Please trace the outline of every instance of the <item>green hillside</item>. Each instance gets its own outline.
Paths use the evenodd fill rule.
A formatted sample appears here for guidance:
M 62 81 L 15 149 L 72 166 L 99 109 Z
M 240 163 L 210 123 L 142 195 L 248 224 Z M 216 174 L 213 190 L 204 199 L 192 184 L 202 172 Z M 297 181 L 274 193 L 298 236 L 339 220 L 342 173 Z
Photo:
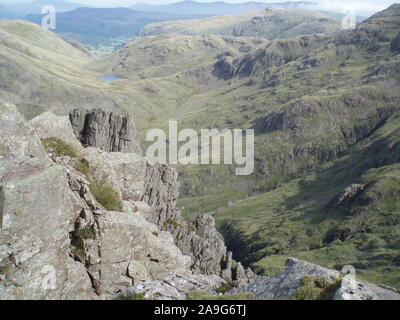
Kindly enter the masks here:
M 270 28 L 271 40 L 246 27 L 240 33 L 232 32 L 231 22 L 240 23 L 242 16 L 226 17 L 230 22 L 226 24 L 210 22 L 199 26 L 200 34 L 182 34 L 176 29 L 159 29 L 149 26 L 157 35 L 136 39 L 117 51 L 100 59 L 88 55 L 77 43 L 65 41 L 60 37 L 28 22 L 18 21 L 0 21 L 0 98 L 16 104 L 28 118 L 46 110 L 64 114 L 70 109 L 98 107 L 128 112 L 135 117 L 139 136 L 143 142 L 148 128 L 167 128 L 169 119 L 179 120 L 179 128 L 238 128 L 255 130 L 256 171 L 249 177 L 234 176 L 235 166 L 198 166 L 180 167 L 181 195 L 179 203 L 188 218 L 198 213 L 213 212 L 220 228 L 239 261 L 254 267 L 261 273 L 268 274 L 280 268 L 287 255 L 338 268 L 346 264 L 353 264 L 365 279 L 399 287 L 399 281 L 399 129 L 400 40 L 399 25 L 400 5 L 394 5 L 359 25 L 357 29 L 332 34 L 336 30 L 324 17 L 301 11 L 274 11 L 264 13 L 267 21 L 278 15 L 283 21 Z M 310 25 L 324 25 L 320 31 L 300 28 L 298 22 L 305 17 L 323 19 L 317 23 L 311 19 Z M 109 84 L 97 78 L 106 74 L 120 75 L 122 79 Z
M 339 30 L 340 26 L 340 21 L 334 19 L 329 16 L 319 12 L 306 11 L 302 10 L 284 10 L 273 7 L 269 7 L 261 11 L 252 11 L 238 15 L 219 16 L 200 19 L 177 21 L 170 21 L 159 23 L 153 23 L 143 28 L 140 34 L 143 36 L 158 35 L 169 33 L 173 33 L 197 35 L 209 35 L 211 34 L 233 36 L 249 36 L 266 38 L 270 40 L 277 39 L 289 38 L 301 35 L 317 33 L 333 33 Z

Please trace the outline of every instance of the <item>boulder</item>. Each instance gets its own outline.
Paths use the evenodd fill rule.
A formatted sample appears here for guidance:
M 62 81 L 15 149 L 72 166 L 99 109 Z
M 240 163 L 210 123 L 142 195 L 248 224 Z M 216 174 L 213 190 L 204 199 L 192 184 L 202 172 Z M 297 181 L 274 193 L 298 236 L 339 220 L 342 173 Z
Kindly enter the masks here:
M 306 276 L 312 276 L 318 279 L 323 279 L 329 283 L 334 283 L 340 276 L 340 272 L 313 264 L 298 260 L 290 257 L 286 262 L 284 269 L 276 275 L 268 277 L 260 277 L 255 281 L 249 284 L 232 289 L 229 293 L 234 293 L 251 292 L 260 300 L 280 300 L 285 299 L 294 294 L 301 285 L 301 280 Z
M 73 229 L 74 213 L 72 202 L 73 195 L 70 189 L 65 172 L 62 167 L 51 163 L 47 159 L 27 158 L 14 158 L 0 161 L 0 229 L 0 265 L 6 276 L 0 280 L 0 299 L 88 299 L 93 298 L 91 282 L 83 264 L 73 260 L 70 256 L 71 252 L 71 244 L 69 236 L 69 232 Z
M 24 119 L 15 106 L 0 101 L 0 157 L 33 157 L 44 158 L 48 157 L 47 154 L 42 145 L 39 138 L 34 134 L 34 130 Z
M 74 147 L 76 151 L 80 154 L 82 153 L 83 147 L 81 143 L 77 140 L 73 130 L 68 116 L 58 116 L 51 112 L 45 112 L 40 115 L 29 121 L 30 125 L 35 129 L 37 135 L 42 139 L 55 137 L 60 139 L 65 142 Z
M 334 297 L 334 300 L 400 300 L 400 294 L 396 293 L 394 289 L 389 287 L 376 285 L 371 283 L 361 282 L 356 280 L 350 276 L 346 276 L 341 283 L 341 287 L 337 291 Z

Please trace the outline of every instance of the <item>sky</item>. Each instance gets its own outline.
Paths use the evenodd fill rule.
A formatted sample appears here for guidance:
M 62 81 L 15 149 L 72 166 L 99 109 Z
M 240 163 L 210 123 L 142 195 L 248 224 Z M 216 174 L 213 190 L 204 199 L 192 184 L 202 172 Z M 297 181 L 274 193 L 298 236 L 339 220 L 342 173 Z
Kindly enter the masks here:
M 382 10 L 394 3 L 399 3 L 400 1 L 392 0 L 309 0 L 307 1 L 317 2 L 321 10 L 325 10 L 339 12 L 343 12 L 348 11 L 350 7 L 354 7 L 356 11 L 363 12 L 370 12 L 371 14 Z M 65 0 L 63 1 L 74 2 L 92 6 L 114 7 L 121 6 L 129 6 L 138 2 L 150 4 L 164 4 L 181 1 L 182 0 Z M 285 2 L 291 0 L 223 0 L 226 2 L 237 3 L 250 1 L 271 3 L 272 2 Z M 0 3 L 29 2 L 33 0 L 0 0 Z M 217 0 L 195 0 L 201 2 L 212 2 Z M 49 0 L 50 4 L 53 0 Z

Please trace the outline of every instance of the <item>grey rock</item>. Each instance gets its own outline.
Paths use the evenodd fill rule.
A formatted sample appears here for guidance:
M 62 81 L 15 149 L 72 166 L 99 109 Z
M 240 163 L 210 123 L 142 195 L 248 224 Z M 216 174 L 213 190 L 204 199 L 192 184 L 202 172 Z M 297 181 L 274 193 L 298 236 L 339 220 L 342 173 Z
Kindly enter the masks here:
M 0 157 L 21 157 L 25 156 L 30 157 L 46 158 L 47 154 L 42 145 L 39 138 L 34 133 L 34 129 L 28 124 L 26 122 L 15 106 L 10 104 L 6 103 L 0 101 Z
M 232 254 L 228 252 L 222 236 L 217 231 L 214 218 L 209 214 L 200 215 L 194 219 L 192 223 L 187 222 L 182 216 L 181 211 L 175 206 L 179 195 L 179 190 L 178 173 L 174 169 L 167 166 L 159 165 L 149 165 L 146 177 L 145 191 L 141 201 L 148 203 L 153 209 L 153 211 L 147 211 L 146 218 L 152 223 L 156 224 L 161 230 L 170 232 L 174 237 L 176 245 L 181 249 L 184 254 L 192 256 L 192 262 L 191 269 L 196 272 L 208 275 L 214 274 L 222 277 L 228 281 L 234 281 L 239 280 L 232 276 Z M 241 283 L 249 281 L 247 275 L 240 279 Z
M 109 153 L 105 152 L 93 147 L 84 148 L 83 155 L 83 159 L 87 161 L 90 165 L 92 177 L 97 181 L 103 180 L 111 187 L 118 192 L 122 200 L 131 201 L 139 201 L 143 196 L 145 188 L 145 182 L 148 166 L 146 159 L 137 154 L 131 153 L 121 153 L 117 152 Z
M 96 147 L 107 152 L 113 152 L 136 153 L 141 154 L 141 150 L 140 145 L 135 136 L 135 127 L 133 121 L 129 115 L 124 116 L 119 114 L 98 109 L 90 110 L 83 110 L 75 109 L 68 114 L 75 134 L 80 142 L 86 147 L 89 146 Z
M 337 291 L 334 297 L 334 300 L 400 300 L 400 295 L 395 292 L 393 288 L 386 287 L 364 282 L 361 282 L 356 280 L 350 276 L 346 276 L 341 283 L 341 287 Z
M 24 158 L 15 158 L 6 160 L 0 160 L 0 211 L 0 264 L 7 272 L 5 279 L 0 282 L 0 299 L 89 299 L 93 297 L 93 293 L 90 281 L 83 264 L 75 261 L 70 257 L 71 251 L 71 245 L 69 235 L 74 219 L 74 214 L 72 202 L 73 195 L 69 187 L 66 175 L 62 167 L 51 163 L 46 159 Z
M 260 300 L 281 300 L 290 297 L 301 285 L 301 281 L 304 276 L 310 275 L 316 278 L 323 279 L 330 283 L 336 282 L 340 275 L 338 271 L 319 266 L 292 258 L 289 258 L 286 262 L 284 269 L 276 275 L 268 277 L 260 277 L 255 281 L 249 284 L 232 289 L 229 293 L 251 292 Z
M 176 274 L 169 276 L 162 280 L 147 282 L 141 282 L 132 287 L 124 291 L 119 295 L 125 295 L 134 293 L 143 295 L 146 299 L 159 300 L 185 300 L 188 293 L 192 291 L 206 291 L 211 292 L 227 283 L 221 278 L 214 275 L 209 276 L 203 275 L 186 273 L 188 274 Z
M 49 112 L 45 112 L 40 115 L 29 121 L 29 123 L 35 130 L 37 136 L 41 139 L 56 137 L 69 144 L 72 145 L 79 154 L 82 154 L 83 148 L 82 144 L 78 141 L 75 135 L 70 122 L 68 116 L 58 116 L 53 113 Z
M 95 224 L 85 227 L 92 231 L 90 235 L 76 233 L 79 242 L 84 250 L 85 263 L 92 278 L 97 293 L 109 298 L 116 293 L 133 285 L 138 281 L 163 279 L 173 273 L 178 272 L 188 272 L 191 257 L 186 256 L 175 246 L 172 236 L 166 233 L 160 233 L 155 225 L 149 223 L 139 213 L 111 212 L 102 210 L 93 212 Z

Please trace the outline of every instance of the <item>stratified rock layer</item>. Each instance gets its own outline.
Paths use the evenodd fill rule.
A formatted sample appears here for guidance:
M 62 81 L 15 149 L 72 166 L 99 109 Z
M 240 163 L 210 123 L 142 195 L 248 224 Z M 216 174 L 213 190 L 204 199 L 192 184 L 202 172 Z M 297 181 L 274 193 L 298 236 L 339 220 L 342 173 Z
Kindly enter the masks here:
M 83 110 L 75 109 L 68 114 L 75 134 L 80 142 L 85 146 L 91 146 L 96 147 L 106 152 L 142 153 L 141 152 L 140 146 L 135 136 L 135 126 L 133 121 L 129 115 L 123 116 L 112 112 L 104 111 L 99 109 L 89 110 Z

